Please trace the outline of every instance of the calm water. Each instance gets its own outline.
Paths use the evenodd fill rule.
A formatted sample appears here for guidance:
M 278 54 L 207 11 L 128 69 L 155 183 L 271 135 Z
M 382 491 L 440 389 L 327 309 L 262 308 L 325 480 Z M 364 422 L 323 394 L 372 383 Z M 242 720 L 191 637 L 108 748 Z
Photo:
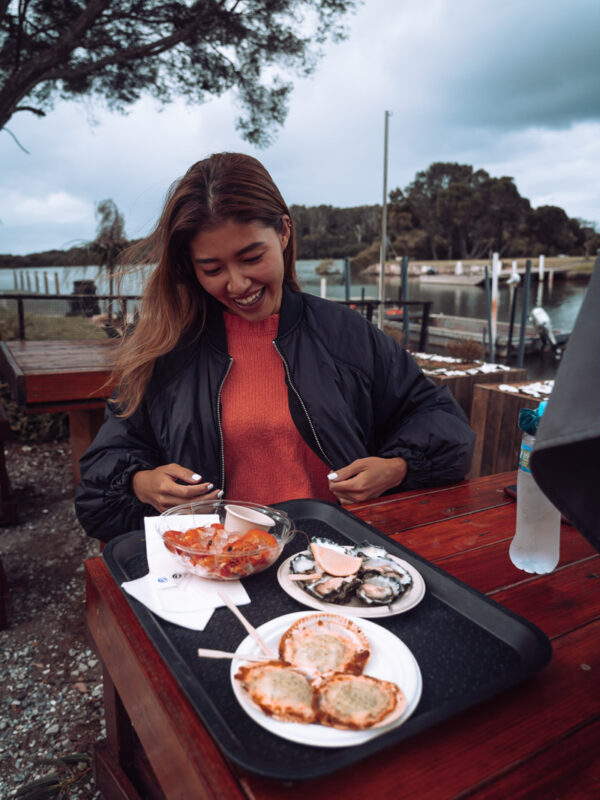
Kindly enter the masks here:
M 22 284 L 26 290 L 45 292 L 46 284 L 50 293 L 55 293 L 56 281 L 61 294 L 72 294 L 74 280 L 89 279 L 95 282 L 98 294 L 107 294 L 109 290 L 107 277 L 95 267 L 54 267 L 44 269 L 0 270 L 0 292 L 19 290 Z M 408 300 L 432 300 L 432 313 L 439 313 L 485 319 L 487 315 L 486 293 L 483 287 L 458 287 L 421 284 L 418 278 L 410 278 L 408 290 Z M 537 282 L 532 282 L 529 303 L 529 310 L 538 304 L 538 300 L 550 316 L 554 328 L 568 331 L 572 329 L 585 293 L 586 283 L 555 280 L 552 289 L 545 285 L 540 299 L 537 293 Z M 314 272 L 319 260 L 307 260 L 297 262 L 298 277 L 304 290 L 317 296 L 321 291 L 321 276 Z M 557 367 L 552 353 L 547 352 L 541 357 L 529 358 L 526 365 L 532 378 L 551 377 Z M 369 276 L 352 283 L 350 293 L 352 298 L 360 298 L 363 292 L 366 298 L 376 298 L 378 294 L 378 278 Z M 334 299 L 344 299 L 346 294 L 342 275 L 327 277 L 326 295 Z M 121 288 L 122 294 L 140 294 L 146 278 L 142 273 L 128 275 Z M 508 321 L 510 317 L 510 290 L 505 287 L 499 290 L 498 320 Z M 400 276 L 386 277 L 386 300 L 399 298 Z M 517 293 L 516 322 L 520 322 L 522 290 Z M 335 260 L 333 267 L 343 272 L 344 260 Z

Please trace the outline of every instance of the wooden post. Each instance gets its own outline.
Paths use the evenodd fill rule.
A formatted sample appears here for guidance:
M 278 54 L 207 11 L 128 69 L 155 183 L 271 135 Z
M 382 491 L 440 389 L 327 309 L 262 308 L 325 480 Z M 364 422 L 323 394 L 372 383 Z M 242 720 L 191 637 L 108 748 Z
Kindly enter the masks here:
M 471 469 L 468 477 L 473 478 L 516 469 L 518 465 L 521 437 L 521 432 L 518 427 L 518 416 L 521 408 L 537 408 L 541 399 L 502 390 L 492 384 L 476 384 L 473 390 L 470 420 L 470 425 L 476 436 L 476 440 Z
M 54 274 L 55 288 L 55 292 L 57 295 L 60 294 L 60 287 L 59 283 L 58 274 L 56 271 Z
M 501 265 L 498 253 L 494 251 L 492 261 L 492 275 L 491 298 L 491 318 L 490 341 L 490 358 L 491 362 L 495 362 L 495 346 L 497 335 L 498 292 L 499 276 Z
M 49 294 L 49 284 L 47 272 L 44 271 L 43 275 L 44 283 L 44 288 L 45 294 Z
M 538 281 L 537 300 L 536 305 L 541 306 L 543 302 L 543 287 L 545 272 L 545 256 L 540 254 L 539 258 Z
M 75 488 L 78 484 L 80 480 L 79 460 L 91 444 L 104 420 L 104 409 L 90 409 L 86 410 L 73 410 L 69 411 L 69 425 L 70 439 L 72 450 L 72 475 Z

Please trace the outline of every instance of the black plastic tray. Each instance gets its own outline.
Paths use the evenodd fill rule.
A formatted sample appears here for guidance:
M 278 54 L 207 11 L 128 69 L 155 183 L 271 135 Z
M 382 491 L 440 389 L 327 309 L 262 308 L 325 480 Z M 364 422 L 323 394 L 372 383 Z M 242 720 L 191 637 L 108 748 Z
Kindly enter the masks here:
M 230 662 L 197 658 L 197 647 L 234 651 L 247 634 L 227 608 L 217 608 L 205 630 L 197 632 L 161 620 L 131 596 L 124 594 L 139 620 L 186 695 L 224 754 L 243 768 L 271 778 L 292 781 L 315 778 L 347 766 L 431 726 L 524 680 L 549 662 L 552 652 L 549 640 L 539 628 L 460 581 L 337 506 L 320 501 L 298 500 L 277 505 L 292 517 L 298 529 L 338 541 L 382 543 L 391 552 L 407 560 L 419 570 L 426 583 L 426 595 L 419 605 L 403 614 L 373 621 L 399 636 L 415 655 L 423 677 L 422 697 L 414 714 L 401 726 L 361 745 L 336 749 L 300 745 L 275 736 L 252 721 L 237 702 L 230 684 Z M 275 566 L 243 581 L 252 603 L 243 607 L 243 614 L 256 626 L 280 615 L 309 609 L 292 599 L 278 585 Z M 109 542 L 103 551 L 104 560 L 118 583 L 143 576 L 148 571 L 143 533 L 125 534 Z M 280 561 L 307 546 L 306 537 L 299 533 L 285 548 Z

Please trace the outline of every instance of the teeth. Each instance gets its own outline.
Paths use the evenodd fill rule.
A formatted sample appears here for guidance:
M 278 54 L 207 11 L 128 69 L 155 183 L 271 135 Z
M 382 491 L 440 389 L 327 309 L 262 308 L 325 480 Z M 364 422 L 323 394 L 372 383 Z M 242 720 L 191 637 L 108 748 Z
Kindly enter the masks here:
M 242 299 L 242 298 L 234 300 L 236 304 L 244 306 L 250 305 L 257 301 L 263 292 L 263 288 L 257 291 L 257 292 L 250 296 Z

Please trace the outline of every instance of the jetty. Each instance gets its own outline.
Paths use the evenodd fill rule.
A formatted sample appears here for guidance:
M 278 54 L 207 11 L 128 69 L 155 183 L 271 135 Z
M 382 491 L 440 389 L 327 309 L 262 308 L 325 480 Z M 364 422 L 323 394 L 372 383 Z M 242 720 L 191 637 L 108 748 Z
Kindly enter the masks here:
M 449 343 L 470 340 L 482 345 L 485 349 L 489 348 L 489 333 L 487 320 L 483 319 L 448 315 L 441 313 L 431 313 L 428 318 L 427 337 L 427 347 L 438 350 L 444 350 Z M 542 351 L 544 343 L 536 327 L 529 324 L 525 327 L 524 348 L 525 355 Z M 498 321 L 496 330 L 495 353 L 497 357 L 506 358 L 507 354 L 510 322 Z M 402 312 L 391 310 L 386 313 L 386 323 L 394 327 L 403 328 Z M 421 325 L 412 313 L 409 322 L 409 330 L 411 341 L 420 335 Z M 558 346 L 565 346 L 570 333 L 557 329 L 552 330 Z M 515 351 L 518 347 L 520 338 L 520 324 L 514 323 L 512 333 L 511 346 Z

